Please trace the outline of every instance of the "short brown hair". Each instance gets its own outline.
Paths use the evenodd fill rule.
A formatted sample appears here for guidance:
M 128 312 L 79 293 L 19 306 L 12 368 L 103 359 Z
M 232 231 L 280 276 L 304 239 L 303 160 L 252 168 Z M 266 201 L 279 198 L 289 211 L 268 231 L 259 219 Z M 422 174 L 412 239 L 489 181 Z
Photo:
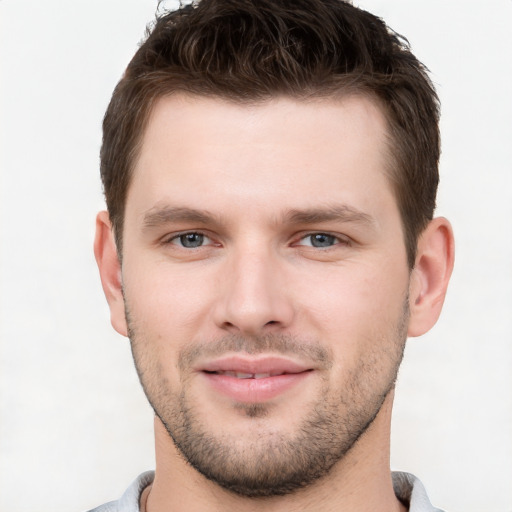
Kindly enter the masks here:
M 414 266 L 417 239 L 433 215 L 438 182 L 439 138 L 439 101 L 425 68 L 411 52 L 406 40 L 388 28 L 381 19 L 342 0 L 203 0 L 159 16 L 115 89 L 104 119 L 101 155 L 101 174 L 108 208 L 120 254 L 126 196 L 146 125 L 155 102 L 158 98 L 177 92 L 222 98 L 237 102 L 258 102 L 281 94 L 296 98 L 329 97 L 355 92 L 367 95 L 378 101 L 387 118 L 391 160 L 389 174 L 401 214 L 409 266 Z

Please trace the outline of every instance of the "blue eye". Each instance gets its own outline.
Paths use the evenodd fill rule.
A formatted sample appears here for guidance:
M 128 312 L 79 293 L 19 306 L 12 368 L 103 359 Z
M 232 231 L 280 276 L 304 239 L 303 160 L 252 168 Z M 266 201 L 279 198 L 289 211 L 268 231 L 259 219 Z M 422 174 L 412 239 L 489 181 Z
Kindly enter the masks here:
M 319 234 L 310 235 L 311 243 L 313 247 L 329 247 L 336 244 L 338 240 L 334 236 L 322 233 L 317 233 Z
M 315 233 L 305 236 L 301 241 L 300 245 L 313 247 L 318 248 L 327 248 L 337 244 L 341 241 L 335 236 L 325 233 Z
M 197 248 L 203 246 L 205 243 L 205 241 L 209 241 L 208 237 L 200 233 L 192 232 L 183 234 L 176 236 L 170 242 L 176 245 L 180 245 L 185 248 Z

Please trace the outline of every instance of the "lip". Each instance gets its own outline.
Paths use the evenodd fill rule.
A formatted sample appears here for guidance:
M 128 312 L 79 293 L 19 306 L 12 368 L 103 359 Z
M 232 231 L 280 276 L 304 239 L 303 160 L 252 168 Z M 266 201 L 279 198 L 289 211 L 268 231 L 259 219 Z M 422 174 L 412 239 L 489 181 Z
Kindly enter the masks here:
M 275 398 L 309 378 L 314 369 L 286 358 L 270 356 L 270 357 L 249 358 L 238 356 L 231 356 L 208 362 L 198 369 L 211 387 L 216 391 L 238 402 L 247 403 L 261 403 Z
M 312 369 L 306 365 L 299 363 L 287 358 L 276 356 L 250 357 L 245 357 L 238 355 L 233 356 L 229 356 L 207 362 L 199 367 L 198 370 L 211 373 L 231 371 L 243 373 L 259 374 L 266 373 L 279 374 L 277 373 L 296 374 Z

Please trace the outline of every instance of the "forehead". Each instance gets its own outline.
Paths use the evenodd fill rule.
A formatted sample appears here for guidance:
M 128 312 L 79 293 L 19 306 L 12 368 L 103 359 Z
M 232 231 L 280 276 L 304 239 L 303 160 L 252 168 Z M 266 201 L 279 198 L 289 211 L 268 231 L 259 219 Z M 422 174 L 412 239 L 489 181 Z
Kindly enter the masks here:
M 223 142 L 226 146 L 231 143 L 223 136 L 230 134 L 240 143 L 247 142 L 253 146 L 259 144 L 266 144 L 278 139 L 283 143 L 307 144 L 306 148 L 323 140 L 325 145 L 335 142 L 340 142 L 350 134 L 355 137 L 372 135 L 372 144 L 383 142 L 387 131 L 387 123 L 378 99 L 362 94 L 348 94 L 337 97 L 300 99 L 287 96 L 277 97 L 262 101 L 246 102 L 236 102 L 216 97 L 208 97 L 177 93 L 157 99 L 152 109 L 143 138 L 142 153 L 147 152 L 156 145 L 169 142 L 168 137 L 171 133 L 175 144 L 188 145 L 190 136 L 197 142 L 216 144 Z
M 196 203 L 207 201 L 213 206 L 226 206 L 225 201 L 267 210 L 270 204 L 293 208 L 308 206 L 316 207 L 318 202 L 330 203 L 354 200 L 370 203 L 378 197 L 392 196 L 389 181 L 386 176 L 387 162 L 387 126 L 385 118 L 377 103 L 364 96 L 348 96 L 338 99 L 318 99 L 306 101 L 283 97 L 255 104 L 239 104 L 219 99 L 181 95 L 175 95 L 159 99 L 148 122 L 128 193 L 127 210 L 136 199 L 138 209 L 146 210 L 161 201 Z

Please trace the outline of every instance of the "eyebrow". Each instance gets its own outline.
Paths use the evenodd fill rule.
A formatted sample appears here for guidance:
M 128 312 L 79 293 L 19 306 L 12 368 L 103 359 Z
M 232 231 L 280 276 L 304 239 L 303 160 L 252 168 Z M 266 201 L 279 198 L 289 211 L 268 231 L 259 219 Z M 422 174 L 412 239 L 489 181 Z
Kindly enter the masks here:
M 375 221 L 373 217 L 355 208 L 348 205 L 333 205 L 325 207 L 300 210 L 296 209 L 288 211 L 285 215 L 285 221 L 291 224 L 311 224 L 332 221 L 348 222 L 366 225 L 374 225 Z
M 160 207 L 156 206 L 145 212 L 143 220 L 144 226 L 148 228 L 156 227 L 163 224 L 175 222 L 187 222 L 203 224 L 209 224 L 213 222 L 218 223 L 217 218 L 207 211 L 193 209 L 185 207 L 174 207 L 168 206 Z
M 367 214 L 355 208 L 348 205 L 333 205 L 319 208 L 293 209 L 284 212 L 282 219 L 285 224 L 312 224 L 332 221 L 356 223 L 371 226 L 375 224 L 374 218 Z M 196 223 L 205 225 L 210 224 L 222 224 L 221 219 L 206 210 L 199 210 L 186 207 L 159 206 L 157 205 L 144 213 L 143 219 L 143 223 L 146 228 L 150 228 L 157 227 L 164 224 L 176 222 Z

